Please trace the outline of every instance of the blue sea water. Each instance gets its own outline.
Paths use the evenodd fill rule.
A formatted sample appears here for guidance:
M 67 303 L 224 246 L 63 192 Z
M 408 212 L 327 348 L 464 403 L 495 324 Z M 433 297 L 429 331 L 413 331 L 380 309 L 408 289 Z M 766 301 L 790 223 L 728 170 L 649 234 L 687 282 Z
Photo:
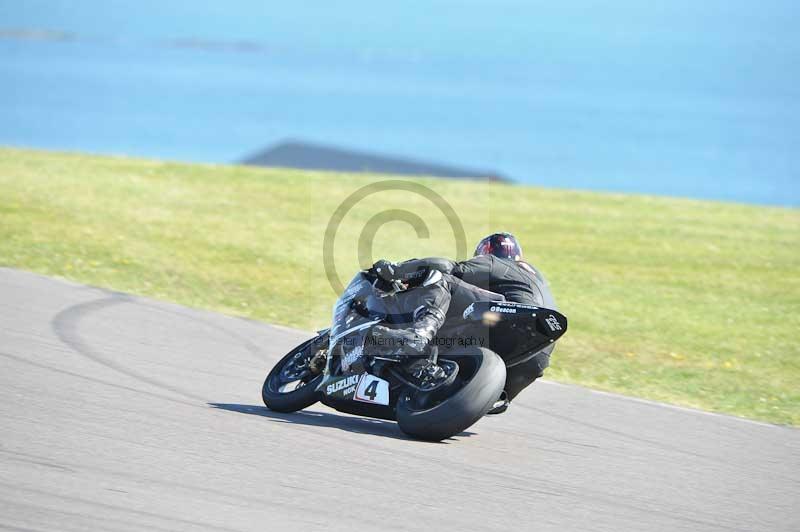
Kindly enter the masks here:
M 794 1 L 750 2 L 672 0 L 662 3 L 632 1 L 534 2 L 525 0 L 393 2 L 276 2 L 249 0 L 222 2 L 0 0 L 0 144 L 210 162 L 234 162 L 273 143 L 293 139 L 469 167 L 494 169 L 520 182 L 557 187 L 659 194 L 792 206 L 800 205 L 800 4 Z

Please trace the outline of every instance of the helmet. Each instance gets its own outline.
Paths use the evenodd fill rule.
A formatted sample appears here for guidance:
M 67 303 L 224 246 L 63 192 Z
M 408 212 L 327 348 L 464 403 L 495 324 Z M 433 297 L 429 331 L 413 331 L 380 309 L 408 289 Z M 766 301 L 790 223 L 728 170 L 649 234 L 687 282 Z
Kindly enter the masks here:
M 502 258 L 508 258 L 514 260 L 522 260 L 522 249 L 516 238 L 512 234 L 503 232 L 491 234 L 480 241 L 475 250 L 474 256 L 485 255 L 493 255 Z

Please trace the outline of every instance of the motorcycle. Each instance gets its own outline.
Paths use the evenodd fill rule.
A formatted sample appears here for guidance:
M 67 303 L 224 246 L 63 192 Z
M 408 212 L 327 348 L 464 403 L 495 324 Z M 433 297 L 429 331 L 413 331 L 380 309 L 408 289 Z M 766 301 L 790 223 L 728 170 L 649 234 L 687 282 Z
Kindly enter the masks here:
M 439 441 L 463 432 L 488 412 L 501 395 L 505 384 L 506 368 L 529 361 L 538 352 L 560 338 L 567 330 L 567 317 L 551 309 L 502 301 L 478 301 L 470 305 L 460 318 L 449 318 L 429 345 L 424 356 L 410 356 L 398 345 L 382 345 L 369 334 L 375 325 L 398 323 L 408 319 L 390 313 L 384 294 L 376 289 L 376 277 L 367 269 L 356 274 L 335 304 L 331 326 L 286 354 L 267 375 L 262 388 L 262 400 L 270 410 L 286 413 L 304 409 L 320 401 L 327 406 L 344 413 L 396 421 L 403 432 L 412 437 L 432 441 Z

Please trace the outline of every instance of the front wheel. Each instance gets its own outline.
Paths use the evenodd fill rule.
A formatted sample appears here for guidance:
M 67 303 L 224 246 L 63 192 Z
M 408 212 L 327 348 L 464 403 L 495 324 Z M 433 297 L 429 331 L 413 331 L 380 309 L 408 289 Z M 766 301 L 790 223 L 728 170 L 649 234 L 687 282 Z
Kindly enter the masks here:
M 497 354 L 487 349 L 475 347 L 455 350 L 442 357 L 448 360 L 455 360 L 459 365 L 459 374 L 453 385 L 448 386 L 449 392 L 445 398 L 435 398 L 436 391 L 426 393 L 415 390 L 409 390 L 401 395 L 397 404 L 397 422 L 404 433 L 416 438 L 433 441 L 439 441 L 460 433 L 478 421 L 492 406 L 502 392 L 506 377 L 505 363 Z
M 315 375 L 309 366 L 309 362 L 317 355 L 324 356 L 324 352 L 327 348 L 328 336 L 326 332 L 301 344 L 286 355 L 275 365 L 266 378 L 262 387 L 262 400 L 269 409 L 279 412 L 287 413 L 301 410 L 310 406 L 317 402 L 319 398 L 316 388 L 322 377 L 321 373 Z

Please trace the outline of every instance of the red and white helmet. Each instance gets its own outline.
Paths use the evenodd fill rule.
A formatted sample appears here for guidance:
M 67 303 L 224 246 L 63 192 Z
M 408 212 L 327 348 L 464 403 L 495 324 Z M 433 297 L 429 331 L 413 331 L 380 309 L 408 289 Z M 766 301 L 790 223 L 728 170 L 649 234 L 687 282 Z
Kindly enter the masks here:
M 486 237 L 480 241 L 475 250 L 474 256 L 485 255 L 493 255 L 502 258 L 506 258 L 518 261 L 522 259 L 522 250 L 521 246 L 517 240 L 512 234 L 503 232 L 504 233 L 495 233 Z

